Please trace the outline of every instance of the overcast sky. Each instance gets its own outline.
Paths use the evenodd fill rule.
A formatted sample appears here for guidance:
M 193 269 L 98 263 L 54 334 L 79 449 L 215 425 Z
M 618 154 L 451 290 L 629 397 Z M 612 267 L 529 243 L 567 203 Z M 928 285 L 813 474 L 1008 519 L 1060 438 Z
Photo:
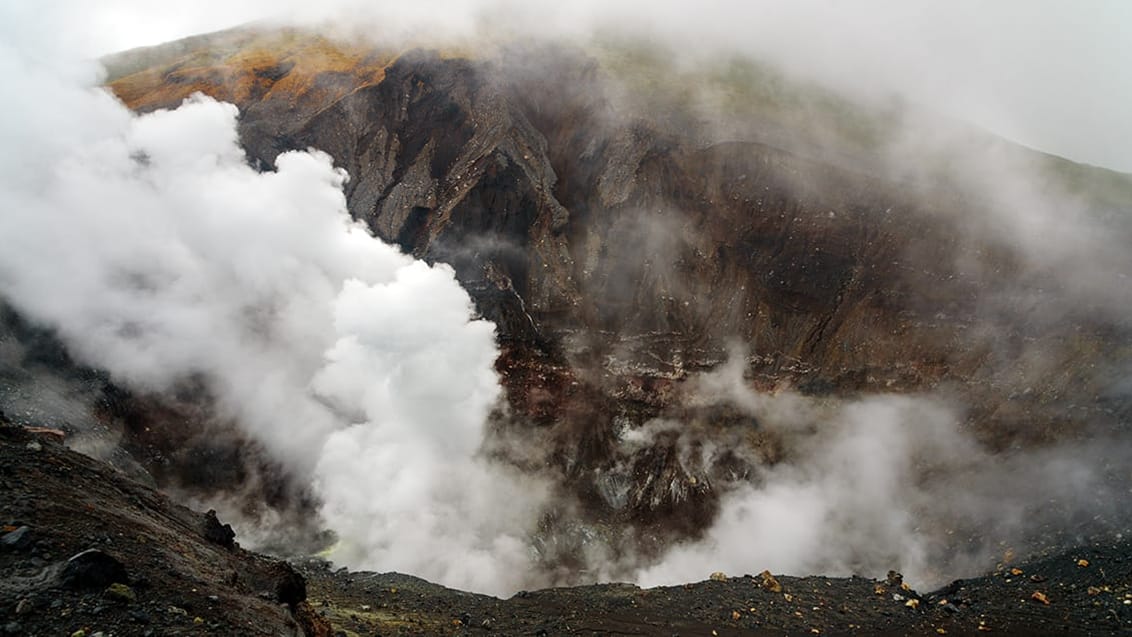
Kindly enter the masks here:
M 295 0 L 197 0 L 193 3 L 146 0 L 91 0 L 65 12 L 74 37 L 91 55 L 154 43 L 270 17 L 308 21 L 346 14 L 354 24 L 367 17 L 383 24 L 401 22 L 408 31 L 424 22 L 430 31 L 468 29 L 487 7 L 493 17 L 535 16 L 541 28 L 579 33 L 595 25 L 647 28 L 686 46 L 724 46 L 762 57 L 812 78 L 878 95 L 893 92 L 1025 144 L 1074 159 L 1132 173 L 1132 0 L 855 0 L 703 0 L 698 3 L 652 0 L 579 0 L 569 3 L 504 0 L 368 0 L 328 0 L 318 3 Z

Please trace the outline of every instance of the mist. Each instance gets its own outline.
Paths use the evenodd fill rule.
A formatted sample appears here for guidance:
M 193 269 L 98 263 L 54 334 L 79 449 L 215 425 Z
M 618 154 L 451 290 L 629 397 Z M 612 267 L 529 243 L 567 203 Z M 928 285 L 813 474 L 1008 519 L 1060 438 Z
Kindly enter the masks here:
M 724 497 L 718 517 L 701 540 L 674 545 L 658 562 L 640 567 L 635 580 L 643 586 L 670 585 L 702 579 L 716 569 L 735 575 L 763 572 L 878 577 L 888 568 L 897 570 L 921 590 L 940 586 L 963 574 L 979 573 L 1014 555 L 1027 555 L 1083 541 L 1090 534 L 1128 534 L 1130 517 L 1124 512 L 1131 499 L 1126 468 L 1132 449 L 1127 436 L 1105 437 L 1010 453 L 992 453 L 973 434 L 960 404 L 941 394 L 877 394 L 848 399 L 806 397 L 786 388 L 773 393 L 755 391 L 744 377 L 748 353 L 736 348 L 724 366 L 690 380 L 699 401 L 736 405 L 758 420 L 762 428 L 783 437 L 782 462 L 753 461 L 761 469 L 755 479 L 730 490 Z M 626 437 L 627 444 L 642 444 L 640 434 Z
M 10 240 L 0 258 L 0 291 L 26 318 L 54 329 L 78 361 L 107 370 L 113 381 L 140 392 L 168 392 L 189 381 L 204 383 L 221 421 L 234 423 L 300 483 L 309 483 L 321 504 L 320 517 L 339 539 L 332 555 L 358 566 L 398 568 L 455 586 L 495 592 L 518 588 L 529 570 L 523 544 L 543 496 L 537 478 L 517 480 L 477 455 L 486 419 L 499 398 L 494 325 L 474 317 L 471 301 L 446 265 L 429 266 L 378 240 L 349 217 L 342 188 L 348 176 L 319 151 L 283 153 L 269 173 L 253 170 L 237 140 L 237 108 L 197 95 L 175 110 L 135 116 L 103 89 L 94 87 L 95 68 L 62 50 L 48 32 L 38 47 L 4 50 L 3 63 L 11 90 L 0 129 L 4 144 L 0 187 L 5 203 L 0 234 Z M 6 29 L 28 29 L 28 24 L 5 18 Z
M 703 59 L 738 53 L 772 63 L 793 76 L 832 87 L 853 97 L 882 105 L 898 98 L 962 121 L 971 122 L 1016 142 L 1079 161 L 1132 173 L 1132 126 L 1125 115 L 1132 99 L 1132 71 L 1124 62 L 1132 56 L 1132 44 L 1121 28 L 1132 20 L 1131 8 L 1119 0 L 1096 0 L 1085 6 L 1062 0 L 997 2 L 992 6 L 972 0 L 944 4 L 879 0 L 846 4 L 825 0 L 741 2 L 718 0 L 694 7 L 677 2 L 587 1 L 566 4 L 541 2 L 429 0 L 414 3 L 336 0 L 315 5 L 297 0 L 224 2 L 210 0 L 188 7 L 128 0 L 103 0 L 95 6 L 70 7 L 73 17 L 56 21 L 60 26 L 78 25 L 70 35 L 86 55 L 98 55 L 251 22 L 305 24 L 384 42 L 408 40 L 431 46 L 503 35 L 584 40 L 599 32 L 646 38 L 671 46 L 679 59 L 695 64 Z

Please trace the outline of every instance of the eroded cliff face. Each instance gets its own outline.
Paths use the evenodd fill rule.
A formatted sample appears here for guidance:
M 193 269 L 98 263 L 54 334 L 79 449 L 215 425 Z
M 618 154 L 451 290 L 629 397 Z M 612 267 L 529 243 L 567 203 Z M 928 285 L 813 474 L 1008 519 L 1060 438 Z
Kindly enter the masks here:
M 729 485 L 757 479 L 756 462 L 776 463 L 782 451 L 773 436 L 730 407 L 696 400 L 686 380 L 741 355 L 747 384 L 768 391 L 791 386 L 813 395 L 936 390 L 960 395 L 984 444 L 999 448 L 1072 436 L 1083 427 L 1114 426 L 1126 410 L 1104 401 L 1111 384 L 1105 373 L 1127 359 L 1124 327 L 1086 307 L 1064 308 L 1052 322 L 1030 311 L 1045 292 L 1023 277 L 1020 258 L 989 238 L 972 237 L 954 222 L 990 204 L 957 189 L 935 188 L 932 193 L 885 170 L 879 158 L 839 151 L 812 152 L 818 141 L 799 130 L 797 144 L 775 144 L 660 103 L 648 105 L 588 55 L 564 48 L 515 49 L 477 58 L 420 50 L 392 52 L 290 32 L 265 34 L 237 31 L 111 59 L 109 88 L 138 112 L 173 107 L 198 90 L 239 106 L 241 139 L 255 165 L 268 168 L 281 151 L 313 147 L 328 153 L 348 174 L 348 209 L 380 237 L 423 259 L 450 263 L 483 315 L 496 323 L 503 353 L 496 365 L 508 394 L 494 429 L 498 438 L 532 442 L 490 448 L 513 463 L 556 475 L 589 520 L 631 524 L 647 537 L 696 534 L 714 515 L 720 492 Z M 658 417 L 681 425 L 628 452 L 619 438 Z M 688 447 L 723 438 L 745 453 L 702 453 Z M 137 423 L 127 426 L 127 441 L 150 441 Z

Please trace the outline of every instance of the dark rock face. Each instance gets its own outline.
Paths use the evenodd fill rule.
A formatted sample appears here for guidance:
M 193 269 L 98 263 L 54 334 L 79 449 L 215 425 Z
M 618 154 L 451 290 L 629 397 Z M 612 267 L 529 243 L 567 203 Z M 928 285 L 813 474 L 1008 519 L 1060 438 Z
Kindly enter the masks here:
M 561 236 L 570 215 L 554 196 L 555 174 L 549 163 L 545 139 L 478 66 L 466 60 L 443 60 L 434 54 L 415 52 L 401 57 L 386 70 L 384 82 L 356 91 L 315 116 L 294 135 L 296 149 L 314 145 L 331 154 L 353 177 L 347 191 L 351 212 L 381 236 L 417 256 L 452 263 L 461 281 L 470 287 L 484 315 L 498 323 L 503 340 L 535 343 L 540 332 L 529 312 L 567 307 L 578 294 L 569 284 L 568 259 Z M 259 148 L 266 144 L 253 142 L 248 147 Z M 274 155 L 259 158 L 270 164 Z
M 271 590 L 278 602 L 294 608 L 307 598 L 306 580 L 286 562 L 275 562 L 269 572 Z
M 229 548 L 235 548 L 235 533 L 230 524 L 222 524 L 219 520 L 215 511 L 210 509 L 205 515 L 203 530 L 204 538 L 210 542 Z
M 384 68 L 382 81 L 360 87 L 312 113 L 294 112 L 285 122 L 265 115 L 272 97 L 242 101 L 241 133 L 255 161 L 269 165 L 282 150 L 316 147 L 329 153 L 352 177 L 347 187 L 350 211 L 381 236 L 419 257 L 451 263 L 485 315 L 499 323 L 501 341 L 569 357 L 575 367 L 618 350 L 616 359 L 639 364 L 652 376 L 674 375 L 719 362 L 729 338 L 755 344 L 753 368 L 785 378 L 850 390 L 872 386 L 918 388 L 943 379 L 968 379 L 987 367 L 988 357 L 978 341 L 956 348 L 956 338 L 975 321 L 984 283 L 954 265 L 984 246 L 968 244 L 908 188 L 886 178 L 749 141 L 711 142 L 698 130 L 671 130 L 664 121 L 621 115 L 603 96 L 609 91 L 593 63 L 574 54 L 492 63 L 445 58 L 414 50 Z M 177 104 L 178 92 L 146 107 Z M 939 208 L 965 205 L 958 198 L 934 203 Z M 1007 278 L 1011 263 L 996 263 Z M 586 333 L 581 343 L 567 335 Z
M 129 581 L 129 576 L 125 566 L 116 558 L 97 549 L 89 549 L 79 553 L 68 559 L 59 576 L 60 584 L 65 587 L 75 589 L 102 589 L 116 583 L 122 584 Z
M 512 408 L 508 426 L 537 427 L 548 464 L 599 518 L 692 521 L 679 532 L 692 533 L 712 514 L 722 477 L 752 474 L 740 457 L 720 457 L 690 472 L 677 461 L 674 441 L 664 441 L 635 458 L 618 458 L 616 430 L 661 416 L 690 423 L 680 386 L 693 373 L 720 365 L 734 341 L 747 347 L 746 376 L 763 389 L 791 385 L 814 394 L 957 388 L 985 443 L 997 447 L 1046 441 L 1078 431 L 1083 418 L 1112 427 L 1119 412 L 1071 413 L 1074 397 L 1104 395 L 1107 381 L 1081 362 L 1082 351 L 1099 351 L 1127 336 L 1124 328 L 1081 308 L 1066 308 L 1057 323 L 1039 320 L 998 292 L 1005 288 L 1042 292 L 1021 279 L 1020 259 L 989 239 L 972 238 L 950 220 L 984 206 L 964 193 L 937 189 L 931 197 L 868 162 L 837 152 L 801 152 L 816 140 L 772 147 L 750 136 L 721 134 L 692 114 L 624 108 L 620 88 L 593 60 L 578 52 L 550 48 L 507 52 L 489 60 L 457 59 L 426 51 L 366 53 L 352 67 L 314 68 L 293 51 L 279 51 L 268 66 L 176 66 L 182 51 L 115 78 L 109 85 L 135 110 L 171 107 L 198 89 L 239 105 L 241 138 L 255 164 L 268 167 L 282 151 L 318 147 L 349 173 L 349 210 L 382 238 L 425 260 L 449 262 L 485 317 L 497 323 L 503 353 L 497 364 Z M 1041 344 L 1043 368 L 1065 373 L 1014 373 L 1033 364 L 1032 343 Z M 711 416 L 704 436 L 727 430 L 727 419 Z M 761 440 L 757 452 L 773 459 L 774 441 Z

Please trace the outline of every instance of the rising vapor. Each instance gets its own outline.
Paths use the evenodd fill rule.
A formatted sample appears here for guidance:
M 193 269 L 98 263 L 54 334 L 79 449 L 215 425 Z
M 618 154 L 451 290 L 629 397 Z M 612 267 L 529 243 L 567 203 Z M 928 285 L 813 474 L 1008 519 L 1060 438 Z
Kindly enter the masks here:
M 0 256 L 0 293 L 29 318 L 54 328 L 79 360 L 108 370 L 114 381 L 136 390 L 163 393 L 189 380 L 203 382 L 223 420 L 233 422 L 299 481 L 313 483 L 326 525 L 338 535 L 340 553 L 353 565 L 407 570 L 454 586 L 499 591 L 517 588 L 528 571 L 522 543 L 542 496 L 537 481 L 519 482 L 477 456 L 487 416 L 499 397 L 493 324 L 473 318 L 471 301 L 445 265 L 429 266 L 374 238 L 348 215 L 342 188 L 348 176 L 318 151 L 283 153 L 269 173 L 253 170 L 236 138 L 237 108 L 197 95 L 175 110 L 135 116 L 102 89 L 89 86 L 95 75 L 62 53 L 40 49 L 4 50 L 3 66 L 12 89 L 1 124 L 4 140 L 0 186 L 5 205 L 0 234 L 10 240 Z

